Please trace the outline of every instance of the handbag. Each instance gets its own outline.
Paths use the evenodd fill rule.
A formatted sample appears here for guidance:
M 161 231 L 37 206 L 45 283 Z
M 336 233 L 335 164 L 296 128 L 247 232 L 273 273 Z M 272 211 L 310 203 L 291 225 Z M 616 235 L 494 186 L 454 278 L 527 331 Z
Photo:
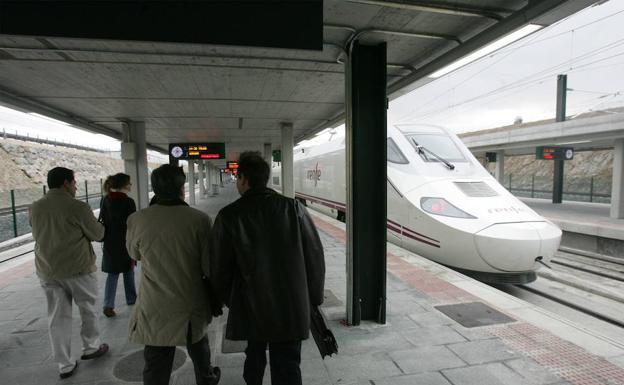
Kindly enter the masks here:
M 310 330 L 319 351 L 323 360 L 326 356 L 330 356 L 338 353 L 338 347 L 337 342 L 332 332 L 328 327 L 324 316 L 317 306 L 312 306 L 311 304 L 310 315 L 311 319 Z

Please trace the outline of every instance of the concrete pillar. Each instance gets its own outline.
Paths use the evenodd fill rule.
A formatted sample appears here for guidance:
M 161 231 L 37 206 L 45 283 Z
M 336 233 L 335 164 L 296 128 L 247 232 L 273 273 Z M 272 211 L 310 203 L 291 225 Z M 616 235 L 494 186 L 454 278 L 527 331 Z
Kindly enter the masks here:
M 495 177 L 500 184 L 504 186 L 505 185 L 504 176 L 504 160 L 505 154 L 504 150 L 503 150 L 496 152 L 495 176 Z
M 294 190 L 294 181 L 293 150 L 294 146 L 293 127 L 291 123 L 281 123 L 281 161 L 282 183 L 282 193 L 284 196 L 294 198 L 295 195 Z
M 610 217 L 613 218 L 620 219 L 624 218 L 624 138 L 615 140 L 614 146 L 613 161 L 612 187 L 611 200 Z
M 128 121 L 123 124 L 122 143 L 121 151 L 124 162 L 124 169 L 126 174 L 130 175 L 133 186 L 132 190 L 129 195 L 133 198 L 138 209 L 149 207 L 149 193 L 146 140 L 145 127 L 145 122 L 138 122 Z
M 204 175 L 204 162 L 205 161 L 201 160 L 198 163 L 199 175 L 198 173 L 199 193 L 200 199 L 204 199 L 205 192 Z
M 211 194 L 212 190 L 212 168 L 209 162 L 207 165 L 206 163 L 206 194 Z
M 271 143 L 264 143 L 264 159 L 268 164 L 270 168 L 272 165 L 272 148 Z
M 191 205 L 195 205 L 196 203 L 195 186 L 195 162 L 189 159 L 188 164 L 188 172 L 187 176 L 189 189 L 189 204 Z

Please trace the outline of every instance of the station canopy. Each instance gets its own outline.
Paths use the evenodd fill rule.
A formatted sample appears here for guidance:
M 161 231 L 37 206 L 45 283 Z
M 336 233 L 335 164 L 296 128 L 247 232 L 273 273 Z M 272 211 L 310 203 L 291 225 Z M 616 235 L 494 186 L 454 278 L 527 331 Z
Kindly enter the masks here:
M 547 26 L 593 4 L 596 0 L 553 1 L 479 0 L 448 1 L 380 0 L 317 0 L 308 2 L 321 7 L 318 17 L 318 44 L 311 48 L 275 48 L 283 45 L 264 46 L 262 28 L 244 30 L 249 23 L 235 23 L 237 34 L 226 44 L 137 41 L 133 39 L 68 37 L 40 30 L 33 22 L 28 32 L 28 19 L 20 20 L 5 12 L 5 20 L 0 14 L 0 104 L 49 116 L 88 130 L 121 138 L 123 121 L 145 121 L 148 148 L 166 152 L 170 143 L 199 142 L 226 142 L 227 159 L 234 160 L 243 149 L 261 149 L 263 143 L 272 143 L 276 149 L 281 141 L 281 123 L 292 123 L 296 141 L 309 137 L 330 126 L 340 124 L 345 108 L 345 63 L 351 41 L 358 40 L 363 44 L 387 42 L 387 81 L 389 98 L 397 97 L 432 80 L 430 75 L 482 47 L 529 24 Z M 286 3 L 307 3 L 267 1 L 228 3 L 242 5 L 253 3 L 275 10 L 254 15 L 251 8 L 219 9 L 214 15 L 243 20 L 262 20 L 272 15 L 268 26 L 286 39 L 298 36 L 314 17 L 283 8 Z M 139 31 L 144 21 L 137 19 L 135 26 L 127 18 L 121 22 Z M 111 32 L 120 29 L 119 20 L 109 18 Z M 14 5 L 18 3 L 0 0 L 0 8 Z M 90 23 L 89 14 L 81 23 Z M 22 27 L 11 30 L 14 24 Z

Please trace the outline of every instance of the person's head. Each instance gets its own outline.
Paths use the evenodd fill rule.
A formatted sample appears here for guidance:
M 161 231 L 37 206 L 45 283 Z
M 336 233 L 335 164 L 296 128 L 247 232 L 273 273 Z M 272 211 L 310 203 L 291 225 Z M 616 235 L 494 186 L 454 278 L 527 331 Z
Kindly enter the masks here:
M 270 168 L 266 161 L 262 157 L 259 152 L 248 151 L 240 154 L 237 172 L 237 189 L 241 195 L 249 189 L 252 188 L 261 188 L 266 187 L 270 174 Z
M 102 188 L 104 194 L 107 195 L 111 192 L 111 180 L 112 176 L 108 175 L 104 181 Z
M 47 178 L 47 184 L 50 189 L 61 189 L 67 192 L 72 196 L 75 197 L 76 191 L 76 183 L 73 170 L 68 169 L 63 167 L 56 167 L 48 171 Z
M 164 164 L 153 171 L 151 175 L 151 181 L 154 192 L 159 199 L 184 199 L 184 185 L 186 178 L 182 168 L 168 164 Z
M 130 192 L 132 184 L 130 177 L 128 174 L 121 173 L 117 173 L 117 174 L 110 176 L 110 188 L 116 191 Z

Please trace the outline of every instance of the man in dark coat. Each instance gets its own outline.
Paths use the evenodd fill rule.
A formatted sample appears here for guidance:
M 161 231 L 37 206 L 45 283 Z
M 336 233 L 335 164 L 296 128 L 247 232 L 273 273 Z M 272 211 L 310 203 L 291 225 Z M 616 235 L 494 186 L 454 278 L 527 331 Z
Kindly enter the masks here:
M 221 210 L 216 218 L 213 230 L 213 252 L 211 256 L 211 279 L 214 287 L 221 299 L 229 308 L 226 333 L 228 340 L 248 340 L 243 377 L 248 385 L 261 385 L 266 365 L 266 349 L 268 344 L 270 357 L 271 381 L 273 385 L 297 385 L 302 383 L 300 365 L 301 341 L 308 338 L 310 325 L 310 305 L 319 306 L 323 301 L 325 266 L 323 247 L 315 227 L 305 208 L 294 199 L 285 197 L 266 187 L 270 172 L 269 166 L 258 153 L 242 153 L 239 162 L 237 185 L 241 198 Z

